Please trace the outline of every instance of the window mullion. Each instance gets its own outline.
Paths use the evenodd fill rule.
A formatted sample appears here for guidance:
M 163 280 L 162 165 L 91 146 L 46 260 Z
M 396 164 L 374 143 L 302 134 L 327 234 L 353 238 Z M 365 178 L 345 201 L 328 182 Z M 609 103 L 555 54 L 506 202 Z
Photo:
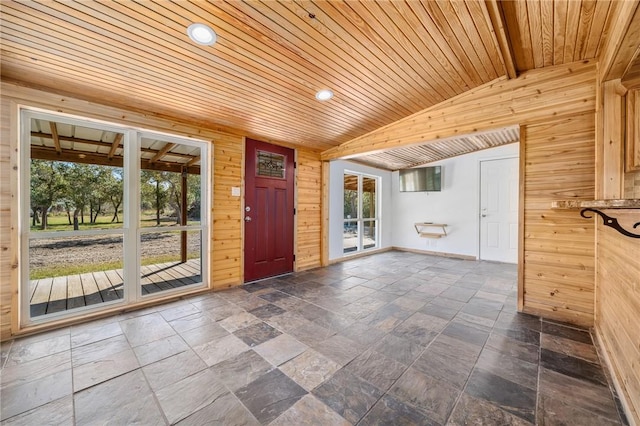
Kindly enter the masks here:
M 140 190 L 139 186 L 140 164 L 140 139 L 139 135 L 136 131 L 130 130 L 125 133 L 124 138 L 124 148 L 125 152 L 124 165 L 124 226 L 124 276 L 125 298 L 128 303 L 134 302 L 140 298 L 141 294 L 138 283 L 139 277 L 139 240 L 138 236 L 139 220 L 139 204 Z

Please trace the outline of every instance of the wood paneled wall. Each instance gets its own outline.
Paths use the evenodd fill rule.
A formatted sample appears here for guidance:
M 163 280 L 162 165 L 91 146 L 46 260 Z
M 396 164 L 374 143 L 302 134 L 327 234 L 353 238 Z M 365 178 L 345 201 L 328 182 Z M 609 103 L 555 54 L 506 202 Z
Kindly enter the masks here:
M 232 187 L 242 187 L 244 172 L 244 145 L 242 137 L 158 117 L 151 114 L 141 114 L 27 88 L 3 82 L 1 104 L 0 173 L 0 339 L 5 340 L 11 336 L 12 323 L 16 328 L 17 313 L 12 304 L 12 294 L 17 292 L 17 193 L 17 183 L 18 169 L 13 167 L 17 159 L 12 157 L 12 147 L 17 139 L 17 129 L 11 129 L 11 114 L 17 111 L 17 105 L 24 105 L 158 131 L 213 141 L 213 189 L 210 277 L 210 286 L 216 290 L 242 284 L 243 237 L 242 232 L 242 198 L 230 195 Z M 297 269 L 302 270 L 320 266 L 320 256 L 321 164 L 318 153 L 302 149 L 298 151 L 297 193 L 298 209 L 297 236 Z
M 296 210 L 297 214 L 296 221 L 296 271 L 304 270 L 320 266 L 321 258 L 321 217 L 322 195 L 321 191 L 322 177 L 322 164 L 319 153 L 302 149 L 297 149 L 297 191 Z
M 602 225 L 602 221 L 598 218 L 597 235 L 597 304 L 596 331 L 607 352 L 609 363 L 628 404 L 627 414 L 634 418 L 636 423 L 640 424 L 640 252 L 640 240 L 624 236 L 612 229 Z M 617 218 L 628 229 L 632 229 L 631 224 L 640 221 L 638 210 L 610 210 L 605 213 Z
M 595 114 L 590 112 L 537 124 L 523 126 L 523 139 L 524 189 L 524 252 L 523 260 L 524 310 L 545 316 L 588 326 L 593 325 L 594 305 L 594 221 L 583 219 L 576 210 L 551 210 L 550 205 L 551 200 L 593 200 L 595 189 Z
M 338 158 L 400 146 L 409 146 L 434 140 L 519 124 L 524 135 L 521 145 L 524 178 L 523 187 L 524 211 L 521 219 L 524 239 L 520 243 L 523 298 L 521 302 L 524 311 L 583 325 L 593 325 L 594 269 L 594 223 L 583 219 L 575 212 L 551 210 L 551 202 L 560 199 L 593 199 L 595 176 L 595 125 L 597 70 L 595 62 L 587 61 L 526 72 L 509 81 L 499 80 L 471 91 L 323 153 L 323 159 Z

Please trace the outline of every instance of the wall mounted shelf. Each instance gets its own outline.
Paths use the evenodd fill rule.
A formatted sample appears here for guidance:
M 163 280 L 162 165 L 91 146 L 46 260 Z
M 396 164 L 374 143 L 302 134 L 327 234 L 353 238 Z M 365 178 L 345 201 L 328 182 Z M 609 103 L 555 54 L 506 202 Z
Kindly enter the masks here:
M 416 231 L 420 237 L 429 238 L 440 238 L 447 235 L 446 228 L 446 224 L 437 223 L 429 222 L 422 222 L 418 223 L 414 223 L 414 227 Z
M 600 210 L 640 209 L 640 199 L 610 199 L 606 200 L 560 200 L 552 202 L 552 209 L 581 209 L 580 215 L 585 218 L 590 219 L 594 216 L 588 213 L 594 213 L 600 216 L 603 221 L 603 225 L 614 229 L 621 234 L 631 238 L 640 238 L 640 235 L 627 229 L 620 225 L 617 219 L 604 213 Z M 632 225 L 633 230 L 640 227 L 640 221 Z

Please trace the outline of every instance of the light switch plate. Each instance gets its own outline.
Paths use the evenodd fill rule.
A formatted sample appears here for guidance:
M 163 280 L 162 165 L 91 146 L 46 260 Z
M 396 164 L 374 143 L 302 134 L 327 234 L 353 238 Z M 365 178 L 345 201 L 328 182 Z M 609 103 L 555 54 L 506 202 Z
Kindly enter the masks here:
M 231 190 L 231 195 L 234 196 L 240 196 L 241 194 L 240 187 L 232 187 Z

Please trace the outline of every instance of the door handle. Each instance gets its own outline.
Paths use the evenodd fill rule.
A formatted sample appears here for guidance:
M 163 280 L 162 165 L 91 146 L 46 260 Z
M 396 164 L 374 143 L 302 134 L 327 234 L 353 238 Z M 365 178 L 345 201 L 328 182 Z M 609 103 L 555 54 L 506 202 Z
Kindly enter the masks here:
M 252 220 L 251 217 L 247 216 L 246 215 L 244 219 L 246 223 L 247 222 L 250 222 Z

